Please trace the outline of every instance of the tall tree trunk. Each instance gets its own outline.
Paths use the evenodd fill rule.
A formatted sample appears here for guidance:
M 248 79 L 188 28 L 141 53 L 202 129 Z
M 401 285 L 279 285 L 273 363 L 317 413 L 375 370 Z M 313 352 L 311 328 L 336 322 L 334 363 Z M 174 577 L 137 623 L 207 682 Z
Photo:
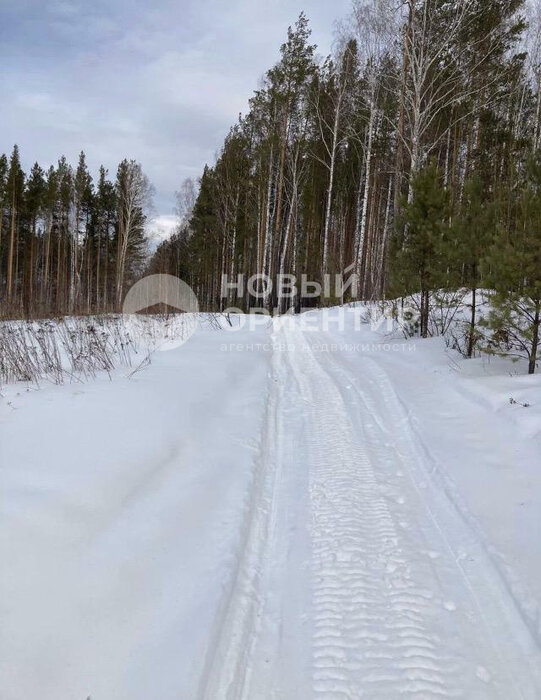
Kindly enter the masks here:
M 539 340 L 541 316 L 541 301 L 538 301 L 536 305 L 535 317 L 534 318 L 532 340 L 531 351 L 529 365 L 529 374 L 531 375 L 535 374 L 537 366 L 537 358 L 539 347 Z
M 541 145 L 541 73 L 540 71 L 537 81 L 536 117 L 535 126 L 534 149 L 538 151 Z
M 10 232 L 8 256 L 7 271 L 7 299 L 9 304 L 11 304 L 12 300 L 14 280 L 14 261 L 16 241 L 16 227 L 17 215 L 15 194 L 13 194 L 11 206 L 10 219 Z
M 470 325 L 468 341 L 468 346 L 467 355 L 470 360 L 473 356 L 475 347 L 476 318 L 477 306 L 477 289 L 474 287 L 472 290 L 472 305 L 470 321 Z
M 409 68 L 409 55 L 406 47 L 408 39 L 408 33 L 410 30 L 412 18 L 410 8 L 409 19 L 409 26 L 406 26 L 403 31 L 402 48 L 402 66 L 399 107 L 397 134 L 396 163 L 396 171 L 394 211 L 396 216 L 400 210 L 400 200 L 402 192 L 404 172 L 405 171 L 404 160 L 405 128 L 406 96 L 406 85 Z
M 41 300 L 48 308 L 50 304 L 49 284 L 51 249 L 51 241 L 53 221 L 53 217 L 51 213 L 50 218 L 47 224 L 47 230 L 45 236 L 44 267 L 41 291 Z
M 338 143 L 338 135 L 341 106 L 340 100 L 336 106 L 335 117 L 333 127 L 332 143 L 331 148 L 329 170 L 329 179 L 328 183 L 324 230 L 322 268 L 322 278 L 328 271 L 329 237 L 332 208 L 332 202 L 334 186 L 335 165 L 336 161 L 336 154 Z
M 421 338 L 425 339 L 428 338 L 429 324 L 430 291 L 423 289 L 421 292 L 421 316 L 420 321 L 421 325 L 420 330 Z
M 356 255 L 356 262 L 357 272 L 361 274 L 362 263 L 364 255 L 364 251 L 366 234 L 366 228 L 368 208 L 368 204 L 371 191 L 371 170 L 374 130 L 375 116 L 375 110 L 374 99 L 372 95 L 370 107 L 370 114 L 368 130 L 368 137 L 365 172 L 365 184 L 359 232 L 359 238 Z
M 270 277 L 272 272 L 271 268 L 272 264 L 273 234 L 271 207 L 273 176 L 273 153 L 274 149 L 272 145 L 269 157 L 269 163 L 267 189 L 266 209 L 265 222 L 265 236 L 264 251 L 263 274 Z M 264 306 L 266 306 L 270 295 L 268 289 L 265 290 Z
M 393 180 L 391 176 L 389 179 L 386 207 L 382 239 L 381 238 L 378 263 L 377 268 L 377 277 L 376 288 L 378 293 L 383 297 L 384 297 L 386 283 L 385 276 L 385 269 L 387 245 L 389 234 L 391 215 L 391 209 L 393 189 Z

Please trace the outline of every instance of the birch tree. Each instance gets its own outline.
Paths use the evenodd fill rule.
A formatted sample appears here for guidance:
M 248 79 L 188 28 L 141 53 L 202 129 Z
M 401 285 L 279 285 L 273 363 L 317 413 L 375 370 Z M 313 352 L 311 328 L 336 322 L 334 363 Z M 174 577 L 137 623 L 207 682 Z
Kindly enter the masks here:
M 321 70 L 313 101 L 320 141 L 323 146 L 325 157 L 321 159 L 315 152 L 313 156 L 319 160 L 328 171 L 328 181 L 327 185 L 322 247 L 321 273 L 322 277 L 329 271 L 329 245 L 336 167 L 339 150 L 347 142 L 348 134 L 345 128 L 345 114 L 348 107 L 347 98 L 353 87 L 356 46 L 354 42 L 349 41 L 335 62 L 328 60 Z
M 147 178 L 144 174 L 141 165 L 133 160 L 123 160 L 118 169 L 116 185 L 118 204 L 118 220 L 116 274 L 116 306 L 120 308 L 123 298 L 126 279 L 130 264 L 137 264 L 141 259 L 145 243 L 145 234 L 146 212 L 151 205 L 152 189 Z
M 443 0 L 407 0 L 403 50 L 403 61 L 406 67 L 404 90 L 406 129 L 404 144 L 410 159 L 410 181 L 408 201 L 412 198 L 412 179 L 448 132 L 453 123 L 464 119 L 468 113 L 478 112 L 495 98 L 491 90 L 502 76 L 482 71 L 494 55 L 500 55 L 506 47 L 507 37 L 500 24 L 495 28 L 487 19 L 487 8 L 492 1 L 466 0 L 450 3 Z M 468 112 L 453 109 L 462 105 L 473 105 Z M 512 17 L 519 2 L 509 2 Z M 484 76 L 479 81 L 474 78 L 480 75 Z
M 359 190 L 355 239 L 355 260 L 357 272 L 361 274 L 365 248 L 368 208 L 371 191 L 373 152 L 376 126 L 378 121 L 378 96 L 383 87 L 381 79 L 381 63 L 384 57 L 392 51 L 397 29 L 396 11 L 387 0 L 354 0 L 351 21 L 357 42 L 360 59 L 364 66 L 364 80 L 363 101 L 368 107 L 368 121 L 364 145 L 364 168 L 359 178 Z

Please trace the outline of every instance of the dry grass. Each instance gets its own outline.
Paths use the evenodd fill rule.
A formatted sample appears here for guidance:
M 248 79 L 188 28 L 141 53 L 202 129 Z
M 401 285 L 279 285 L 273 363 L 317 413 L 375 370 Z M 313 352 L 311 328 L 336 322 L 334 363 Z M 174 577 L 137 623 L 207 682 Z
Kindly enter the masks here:
M 115 368 L 122 367 L 139 369 L 150 364 L 151 353 L 162 343 L 185 337 L 189 320 L 183 316 L 167 317 L 148 316 L 132 317 L 105 315 L 93 317 L 67 317 L 62 319 L 33 321 L 16 321 L 12 320 L 0 322 L 0 383 L 29 382 L 39 385 L 43 381 L 61 384 L 67 381 L 85 381 L 103 371 L 110 375 Z

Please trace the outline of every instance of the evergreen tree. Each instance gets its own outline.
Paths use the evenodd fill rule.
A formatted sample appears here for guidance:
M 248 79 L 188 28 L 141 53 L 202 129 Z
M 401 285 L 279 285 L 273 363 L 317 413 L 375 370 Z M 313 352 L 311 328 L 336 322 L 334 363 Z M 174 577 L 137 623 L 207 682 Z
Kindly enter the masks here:
M 387 290 L 397 294 L 422 293 L 422 335 L 428 334 L 429 295 L 439 287 L 471 290 L 473 300 L 468 330 L 468 354 L 472 354 L 477 336 L 477 288 L 490 285 L 483 271 L 488 268 L 499 296 L 510 298 L 516 291 L 493 259 L 489 267 L 480 264 L 495 227 L 515 249 L 521 239 L 526 207 L 521 187 L 529 155 L 539 149 L 541 131 L 538 46 L 530 40 L 528 61 L 522 50 L 524 0 L 408 0 L 399 4 L 384 0 L 354 0 L 353 14 L 343 26 L 334 57 L 318 59 L 304 13 L 288 32 L 277 63 L 267 72 L 246 113 L 231 129 L 214 165 L 205 169 L 198 194 L 175 237 L 161 245 L 149 267 L 184 275 L 197 291 L 203 308 L 216 309 L 227 303 L 242 304 L 233 294 L 222 300 L 221 278 L 266 273 L 275 289 L 263 299 L 244 299 L 245 310 L 254 304 L 284 310 L 288 305 L 276 286 L 278 276 L 289 273 L 321 282 L 324 274 L 356 269 L 361 276 L 361 298 L 380 298 Z M 26 188 L 16 148 L 10 161 L 0 156 L 0 288 L 4 309 L 63 313 L 111 309 L 120 304 L 126 285 L 141 273 L 145 255 L 144 226 L 149 187 L 139 164 L 124 160 L 113 184 L 101 169 L 95 193 L 83 153 L 74 170 L 64 157 L 47 174 L 42 204 L 38 204 L 41 174 L 35 165 Z M 298 300 L 296 305 L 344 302 L 342 298 Z M 430 183 L 423 168 L 431 161 L 439 170 Z M 493 206 L 497 193 L 506 192 L 505 206 Z
M 4 271 L 4 233 L 5 229 L 4 214 L 6 206 L 7 188 L 8 162 L 7 158 L 5 154 L 1 154 L 0 157 L 0 296 L 2 292 L 3 283 L 5 278 Z
M 87 265 L 91 264 L 90 256 L 92 251 L 91 238 L 91 231 L 89 227 L 93 196 L 92 179 L 87 167 L 85 154 L 81 151 L 73 182 L 73 207 L 74 211 L 73 230 L 71 246 L 71 270 L 70 275 L 71 279 L 69 307 L 72 313 L 78 300 L 81 283 L 81 275 L 83 271 L 84 255 L 87 259 Z M 90 278 L 87 274 L 87 286 Z M 86 245 L 81 246 L 84 240 Z
M 541 355 L 540 336 L 541 308 L 541 158 L 537 157 L 529 163 L 526 181 L 515 202 L 513 192 L 509 191 L 504 206 L 510 213 L 500 226 L 496 241 L 489 254 L 490 282 L 495 292 L 492 298 L 492 310 L 487 324 L 492 332 L 487 348 L 487 352 L 512 356 L 517 359 L 526 356 L 530 375 L 534 374 Z
M 56 244 L 55 297 L 56 312 L 65 313 L 70 305 L 73 269 L 70 264 L 73 258 L 72 251 L 73 242 L 71 217 L 72 213 L 73 191 L 73 169 L 63 155 L 58 162 L 56 175 L 58 188 L 58 199 L 56 204 L 55 219 Z
M 403 296 L 420 292 L 420 333 L 422 338 L 428 338 L 429 330 L 430 296 L 443 282 L 445 271 L 443 252 L 449 236 L 449 199 L 447 191 L 442 187 L 442 172 L 432 164 L 418 172 L 412 182 L 412 191 L 411 202 L 404 202 L 404 215 L 405 232 L 396 242 L 398 248 L 394 262 L 395 276 L 395 283 Z
M 9 162 L 5 155 L 0 157 L 0 296 L 2 314 L 34 316 L 38 313 L 78 313 L 111 310 L 116 303 L 118 276 L 118 234 L 129 209 L 130 225 L 121 286 L 133 280 L 141 273 L 146 260 L 145 209 L 150 202 L 151 188 L 139 165 L 125 160 L 119 170 L 126 175 L 123 184 L 128 195 L 120 207 L 121 181 L 116 186 L 107 179 L 107 171 L 100 167 L 98 188 L 96 192 L 82 151 L 75 172 L 64 156 L 60 158 L 56 167 L 50 167 L 45 173 L 38 163 L 33 164 L 27 179 L 21 167 L 19 151 L 15 146 Z
M 219 249 L 220 240 L 217 229 L 218 215 L 216 204 L 217 202 L 214 170 L 206 166 L 200 181 L 198 197 L 194 209 L 190 225 L 192 236 L 190 248 L 192 265 L 196 276 L 191 278 L 200 302 L 204 306 L 218 308 L 221 302 L 221 280 L 218 280 L 218 271 L 208 258 L 209 244 L 216 253 Z
M 40 293 L 40 302 L 42 307 L 47 311 L 51 311 L 52 303 L 52 284 L 54 245 L 53 232 L 55 224 L 58 201 L 59 180 L 58 174 L 55 168 L 51 166 L 47 172 L 44 195 L 44 221 L 45 227 L 43 245 L 43 258 L 42 275 Z
M 43 213 L 46 184 L 43 169 L 36 162 L 31 169 L 26 185 L 24 196 L 25 204 L 24 209 L 25 227 L 23 233 L 23 247 L 24 269 L 22 295 L 23 307 L 27 316 L 31 316 L 35 303 L 35 279 L 38 273 L 38 223 Z
M 480 336 L 477 328 L 478 294 L 481 284 L 483 263 L 493 238 L 493 227 L 483 181 L 480 176 L 474 175 L 465 183 L 464 192 L 459 213 L 453 223 L 448 246 L 444 253 L 450 267 L 448 286 L 455 289 L 462 286 L 467 288 L 471 296 L 470 311 L 470 319 L 467 331 L 467 341 L 466 354 L 471 359 Z
M 92 228 L 94 235 L 95 302 L 94 306 L 98 311 L 107 310 L 114 297 L 112 286 L 113 275 L 112 268 L 113 260 L 112 243 L 115 233 L 117 210 L 117 193 L 114 185 L 108 178 L 107 170 L 101 165 L 99 172 L 99 177 L 92 215 Z
M 11 154 L 6 186 L 6 196 L 9 212 L 9 234 L 7 268 L 6 281 L 6 294 L 8 306 L 12 304 L 17 278 L 18 270 L 19 220 L 21 211 L 23 204 L 24 182 L 24 174 L 21 167 L 18 145 L 15 145 Z

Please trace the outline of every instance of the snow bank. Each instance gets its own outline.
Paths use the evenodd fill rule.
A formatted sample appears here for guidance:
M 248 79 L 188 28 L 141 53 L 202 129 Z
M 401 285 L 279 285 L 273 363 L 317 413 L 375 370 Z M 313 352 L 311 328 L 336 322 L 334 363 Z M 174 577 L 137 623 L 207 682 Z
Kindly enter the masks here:
M 45 386 L 38 392 L 19 384 L 5 387 L 0 402 L 1 560 L 0 687 L 3 700 L 95 698 L 126 698 L 135 699 L 193 697 L 220 606 L 241 554 L 242 533 L 256 466 L 268 378 L 268 356 L 251 353 L 240 355 L 220 352 L 217 333 L 205 320 L 195 337 L 176 351 L 154 353 L 151 366 L 127 379 L 125 371 L 117 371 L 113 383 L 102 373 L 91 382 Z

